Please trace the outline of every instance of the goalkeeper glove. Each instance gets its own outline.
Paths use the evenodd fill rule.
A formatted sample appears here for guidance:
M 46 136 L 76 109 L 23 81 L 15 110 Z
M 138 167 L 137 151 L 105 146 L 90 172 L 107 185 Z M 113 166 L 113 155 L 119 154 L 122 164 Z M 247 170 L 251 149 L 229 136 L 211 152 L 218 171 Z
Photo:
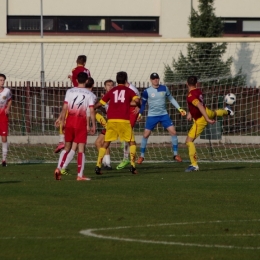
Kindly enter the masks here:
M 178 109 L 182 116 L 185 116 L 186 115 L 186 111 L 184 109 L 180 108 Z
M 138 118 L 137 116 L 137 120 L 141 120 L 142 116 L 139 112 Z

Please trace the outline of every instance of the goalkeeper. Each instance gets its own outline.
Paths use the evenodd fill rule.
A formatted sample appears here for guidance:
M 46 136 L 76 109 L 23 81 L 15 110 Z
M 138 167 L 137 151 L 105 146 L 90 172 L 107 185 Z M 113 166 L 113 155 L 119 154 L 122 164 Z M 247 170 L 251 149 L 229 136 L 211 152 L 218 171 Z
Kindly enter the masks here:
M 158 73 L 152 73 L 150 76 L 151 86 L 144 91 L 142 95 L 142 104 L 139 113 L 138 121 L 142 120 L 141 119 L 141 115 L 145 109 L 146 104 L 148 101 L 148 114 L 143 135 L 141 142 L 141 154 L 137 161 L 138 164 L 141 164 L 144 160 L 145 153 L 148 139 L 152 131 L 158 123 L 161 123 L 163 127 L 167 129 L 172 139 L 172 143 L 173 159 L 178 162 L 183 162 L 179 154 L 178 156 L 178 139 L 176 131 L 174 126 L 172 122 L 166 109 L 166 96 L 170 102 L 178 109 L 182 116 L 186 116 L 186 111 L 181 108 L 178 103 L 173 97 L 170 92 L 167 86 L 159 84 L 160 79 Z

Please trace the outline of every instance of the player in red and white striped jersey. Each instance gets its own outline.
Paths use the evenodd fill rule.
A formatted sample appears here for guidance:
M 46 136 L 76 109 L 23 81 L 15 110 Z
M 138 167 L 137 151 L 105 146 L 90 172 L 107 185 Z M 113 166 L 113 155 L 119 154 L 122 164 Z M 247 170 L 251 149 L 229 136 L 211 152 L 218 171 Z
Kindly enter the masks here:
M 6 161 L 8 150 L 7 135 L 8 137 L 8 117 L 10 110 L 10 109 L 12 102 L 11 97 L 12 97 L 10 89 L 4 87 L 4 82 L 5 84 L 6 77 L 4 74 L 0 74 L 0 133 L 2 140 L 2 166 L 5 167 L 7 166 Z
M 85 87 L 88 77 L 86 73 L 80 72 L 77 78 L 78 82 L 78 86 L 67 90 L 63 107 L 62 111 L 59 117 L 54 124 L 58 127 L 61 123 L 65 130 L 65 146 L 64 150 L 60 153 L 61 163 L 55 171 L 56 181 L 61 179 L 60 175 L 61 175 L 60 171 L 71 149 L 75 151 L 78 145 L 78 156 L 77 160 L 78 164 L 78 173 L 77 180 L 91 180 L 83 175 L 85 160 L 84 148 L 87 140 L 87 116 L 86 112 L 89 107 L 90 109 L 90 115 L 92 123 L 92 127 L 90 129 L 90 134 L 94 134 L 96 130 L 95 114 L 94 109 L 94 102 L 93 94 L 88 90 Z M 65 120 L 65 116 L 68 111 L 68 115 L 66 119 L 66 123 L 64 124 Z

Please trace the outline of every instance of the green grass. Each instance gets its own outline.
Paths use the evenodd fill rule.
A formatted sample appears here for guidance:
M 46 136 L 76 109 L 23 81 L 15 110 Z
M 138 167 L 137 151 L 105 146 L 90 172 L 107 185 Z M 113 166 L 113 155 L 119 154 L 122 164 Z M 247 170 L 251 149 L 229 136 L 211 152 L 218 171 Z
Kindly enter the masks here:
M 55 181 L 53 175 L 55 164 L 16 165 L 11 163 L 7 168 L 0 168 L 0 260 L 27 259 L 78 259 L 124 259 L 128 260 L 147 259 L 231 259 L 260 259 L 260 178 L 259 163 L 201 163 L 199 173 L 184 173 L 187 163 L 168 163 L 152 164 L 144 163 L 138 167 L 138 175 L 132 175 L 126 170 L 105 172 L 101 177 L 93 174 L 94 164 L 86 164 L 85 174 L 93 179 L 88 182 L 76 182 L 76 164 L 70 166 L 71 175 L 63 177 L 61 181 Z M 97 229 L 91 233 L 102 237 L 84 236 L 79 231 Z

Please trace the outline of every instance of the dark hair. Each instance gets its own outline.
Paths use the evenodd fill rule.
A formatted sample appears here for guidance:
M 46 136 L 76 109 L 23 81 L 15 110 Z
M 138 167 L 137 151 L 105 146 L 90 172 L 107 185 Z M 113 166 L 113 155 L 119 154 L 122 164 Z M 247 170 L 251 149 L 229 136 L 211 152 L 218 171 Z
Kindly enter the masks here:
M 107 83 L 113 83 L 114 85 L 114 81 L 110 79 L 109 79 L 104 82 L 104 86 L 106 86 Z
M 121 71 L 117 73 L 116 80 L 118 84 L 125 84 L 127 82 L 128 78 L 127 73 L 123 71 Z
M 87 79 L 88 81 L 88 74 L 84 72 L 80 72 L 79 74 L 78 72 L 77 79 L 79 84 L 83 84 L 86 83 Z
M 6 76 L 4 74 L 0 74 L 0 77 L 3 77 L 6 81 Z
M 85 85 L 86 88 L 92 88 L 94 84 L 95 83 L 93 78 L 92 77 L 88 77 L 88 80 L 86 84 Z
M 191 86 L 196 86 L 197 82 L 197 77 L 195 76 L 189 76 L 187 80 L 187 84 Z
M 84 55 L 79 55 L 76 62 L 78 63 L 76 64 L 84 65 L 86 63 L 87 59 L 88 58 Z

